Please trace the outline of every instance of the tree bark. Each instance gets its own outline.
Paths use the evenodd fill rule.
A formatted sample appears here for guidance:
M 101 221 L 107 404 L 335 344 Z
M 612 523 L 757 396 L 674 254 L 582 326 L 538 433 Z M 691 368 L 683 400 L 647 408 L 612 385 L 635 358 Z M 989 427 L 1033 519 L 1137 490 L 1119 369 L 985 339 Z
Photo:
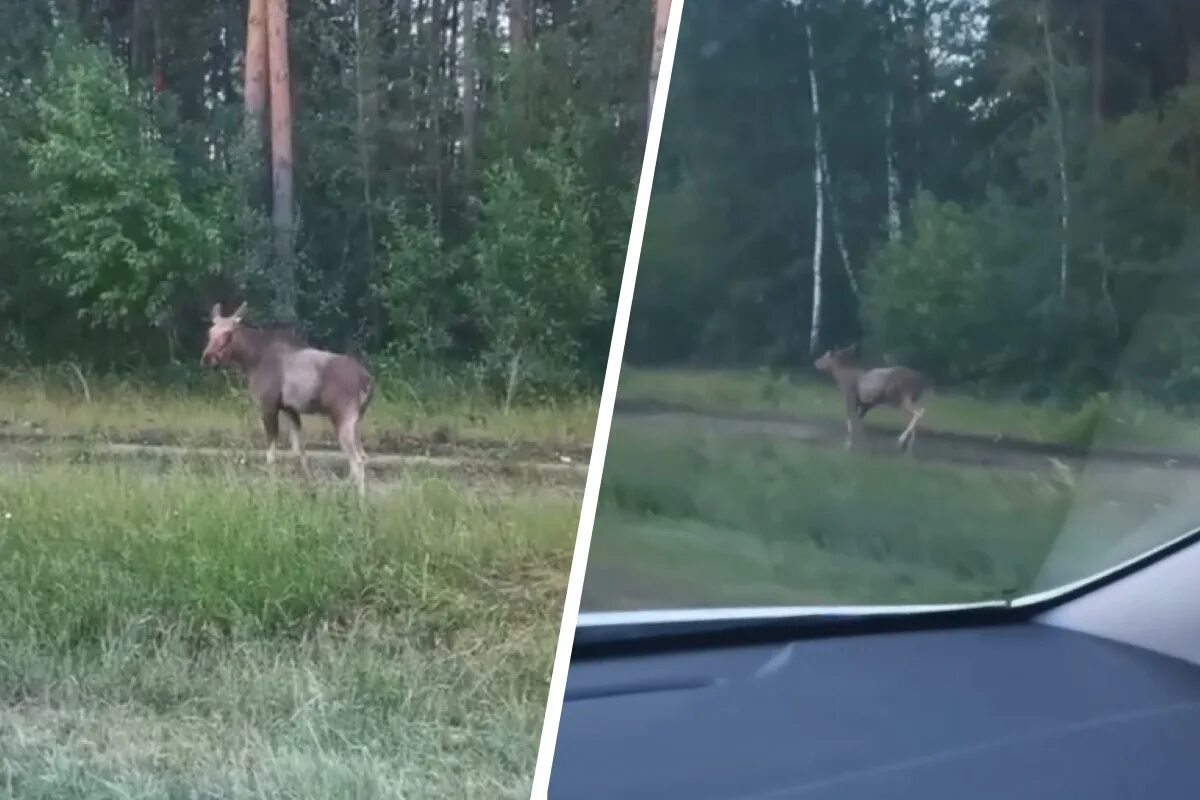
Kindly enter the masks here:
M 443 100 L 442 77 L 443 17 L 444 9 L 442 0 L 432 0 L 428 30 L 427 53 L 429 76 L 430 114 L 430 128 L 431 140 L 429 149 L 430 167 L 433 174 L 435 195 L 434 206 L 438 219 L 441 220 L 444 210 L 443 163 L 442 152 L 442 124 Z
M 823 134 L 823 128 L 819 112 L 819 82 L 816 72 L 814 55 L 815 47 L 810 37 L 808 45 L 810 64 L 810 86 L 813 98 L 813 118 L 816 155 L 822 182 L 820 189 L 829 204 L 831 220 L 834 236 L 849 285 L 855 297 L 859 297 L 859 286 L 851 266 L 848 249 L 844 237 L 840 217 L 839 208 L 830 167 L 828 153 Z
M 499 22 L 499 0 L 483 0 L 485 6 L 484 13 L 484 33 L 483 48 L 479 53 L 478 92 L 477 99 L 478 109 L 481 117 L 486 117 L 490 112 L 494 87 L 496 55 L 499 38 L 498 30 Z
M 527 47 L 530 34 L 530 0 L 509 0 L 509 32 L 511 53 L 515 56 L 523 55 Z
M 463 87 L 462 108 L 463 130 L 463 167 L 464 183 L 469 197 L 473 191 L 475 174 L 477 111 L 477 91 L 478 59 L 476 33 L 476 11 L 475 0 L 464 0 L 463 14 L 464 20 L 462 77 Z
M 1093 0 L 1092 28 L 1091 77 L 1091 100 L 1093 120 L 1098 124 L 1102 122 L 1104 117 L 1105 70 L 1106 30 L 1106 0 Z
M 649 104 L 647 108 L 647 124 L 652 113 L 660 69 L 670 11 L 670 0 L 652 0 L 654 7 L 654 19 L 652 53 L 651 68 L 649 78 Z
M 244 97 L 245 119 L 248 133 L 254 142 L 263 142 L 265 138 L 265 120 L 267 101 L 267 27 L 266 0 L 249 0 L 244 73 Z
M 884 141 L 886 172 L 888 238 L 892 241 L 898 241 L 901 231 L 901 219 L 899 203 L 900 184 L 895 158 L 894 121 L 895 92 L 892 83 L 892 70 L 891 60 L 895 45 L 895 19 L 893 9 L 889 6 L 887 10 L 888 18 L 888 34 L 883 57 L 883 66 L 886 96 L 885 102 Z
M 137 80 L 140 76 L 141 46 L 140 40 L 142 15 L 141 10 L 142 0 L 132 0 L 130 29 L 129 34 L 129 51 L 128 66 L 131 91 L 136 91 Z
M 814 122 L 814 181 L 815 203 L 814 238 L 812 262 L 812 299 L 809 344 L 810 353 L 814 354 L 819 350 L 822 303 L 822 267 L 824 220 L 824 182 L 823 172 L 824 150 L 819 123 L 816 123 L 820 113 L 818 86 L 816 78 L 811 25 L 806 20 L 805 29 L 807 41 L 809 64 L 809 79 L 812 111 Z
M 831 172 L 828 163 L 828 158 L 824 148 L 822 148 L 822 171 L 825 181 L 825 191 L 830 208 L 831 216 L 831 222 L 835 239 L 850 288 L 856 299 L 860 296 L 859 284 L 853 270 L 841 223 L 839 206 L 835 191 Z
M 1070 198 L 1066 164 L 1065 123 L 1054 72 L 1056 64 L 1049 29 L 1049 12 L 1048 3 L 1044 1 L 1038 11 L 1038 20 L 1040 24 L 1047 63 L 1044 74 L 1050 106 L 1051 126 L 1057 153 L 1057 161 L 1060 196 L 1060 297 L 1065 298 L 1069 277 L 1069 234 Z
M 292 122 L 288 49 L 288 15 L 287 0 L 267 0 L 267 14 L 268 30 L 267 49 L 270 78 L 271 153 L 273 197 L 272 217 L 276 266 L 279 282 L 277 301 L 282 315 L 288 318 L 295 317 L 296 288 L 294 256 L 295 237 L 294 216 Z
M 375 237 L 374 231 L 372 178 L 374 143 L 373 136 L 377 115 L 377 55 L 378 15 L 376 6 L 377 0 L 356 0 L 355 7 L 357 133 L 363 197 L 363 205 L 366 224 L 366 249 L 368 260 L 368 271 L 373 268 Z
M 924 142 L 924 127 L 929 116 L 929 107 L 932 79 L 932 67 L 930 55 L 929 32 L 930 17 L 927 0 L 914 0 L 914 23 L 917 48 L 913 130 L 913 164 L 914 170 L 912 184 L 914 193 L 920 193 L 923 184 L 922 173 L 925 161 Z

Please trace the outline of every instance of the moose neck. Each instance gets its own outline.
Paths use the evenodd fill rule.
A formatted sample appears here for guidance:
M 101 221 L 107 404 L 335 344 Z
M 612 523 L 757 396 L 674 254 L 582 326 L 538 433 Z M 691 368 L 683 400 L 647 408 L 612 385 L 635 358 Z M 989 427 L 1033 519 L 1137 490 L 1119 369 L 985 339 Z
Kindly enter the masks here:
M 835 364 L 831 371 L 836 384 L 844 389 L 848 387 L 856 386 L 859 378 L 865 370 L 856 364 Z
M 242 371 L 247 373 L 253 370 L 261 364 L 265 353 L 271 344 L 283 341 L 281 337 L 260 329 L 242 326 L 237 328 L 234 333 L 230 353 L 230 360 L 239 367 Z

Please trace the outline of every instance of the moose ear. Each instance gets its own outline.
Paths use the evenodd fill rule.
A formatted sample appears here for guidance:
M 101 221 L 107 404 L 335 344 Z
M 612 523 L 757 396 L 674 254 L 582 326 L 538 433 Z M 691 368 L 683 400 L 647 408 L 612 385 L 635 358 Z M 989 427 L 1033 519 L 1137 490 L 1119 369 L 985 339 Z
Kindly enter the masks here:
M 222 317 L 222 305 L 218 301 L 212 308 L 211 313 L 211 317 L 214 322 Z
M 236 322 L 241 322 L 245 314 L 247 307 L 247 302 L 244 301 L 232 315 L 232 319 Z

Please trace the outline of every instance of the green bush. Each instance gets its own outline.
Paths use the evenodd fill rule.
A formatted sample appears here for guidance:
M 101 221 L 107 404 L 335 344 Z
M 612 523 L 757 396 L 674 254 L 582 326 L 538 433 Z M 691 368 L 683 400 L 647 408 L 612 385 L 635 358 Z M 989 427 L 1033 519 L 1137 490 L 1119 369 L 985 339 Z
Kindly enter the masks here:
M 111 57 L 94 47 L 60 45 L 52 57 L 47 84 L 35 107 L 38 131 L 19 143 L 32 177 L 32 191 L 9 201 L 22 207 L 26 220 L 37 220 L 41 225 L 24 233 L 36 242 L 30 249 L 38 255 L 38 267 L 61 290 L 81 319 L 89 325 L 128 331 L 161 324 L 179 298 L 218 266 L 222 239 L 217 221 L 205 218 L 184 200 L 171 155 L 158 130 L 125 88 L 125 77 Z
M 552 146 L 529 154 L 519 163 L 511 159 L 499 162 L 487 173 L 480 211 L 480 226 L 470 254 L 475 279 L 467 289 L 472 313 L 485 338 L 481 366 L 489 381 L 502 390 L 507 405 L 521 389 L 560 391 L 578 384 L 581 336 L 603 310 L 605 293 L 595 260 L 589 218 L 590 211 L 569 141 L 562 135 Z

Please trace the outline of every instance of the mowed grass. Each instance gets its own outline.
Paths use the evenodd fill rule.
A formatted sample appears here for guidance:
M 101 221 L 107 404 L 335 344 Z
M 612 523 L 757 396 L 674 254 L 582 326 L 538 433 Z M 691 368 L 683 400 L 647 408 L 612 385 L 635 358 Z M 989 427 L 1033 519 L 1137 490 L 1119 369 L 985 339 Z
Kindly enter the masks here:
M 156 473 L 138 466 L 52 464 L 0 471 L 0 795 L 23 798 L 463 798 L 528 796 L 578 513 L 577 499 L 478 489 L 414 474 L 362 509 L 344 487 L 308 492 L 295 480 L 248 479 L 242 470 L 174 468 Z
M 1045 444 L 1151 448 L 1174 452 L 1200 452 L 1200 423 L 1184 411 L 1161 408 L 1138 397 L 1098 395 L 1075 409 L 982 398 L 937 388 L 925 402 L 927 413 L 921 424 L 924 430 L 973 435 L 988 439 L 1009 438 Z M 719 413 L 768 412 L 842 421 L 844 406 L 831 380 L 803 379 L 791 380 L 756 370 L 640 369 L 624 365 L 621 372 L 618 396 L 622 403 L 655 402 L 677 405 L 696 411 Z
M 154 386 L 131 379 L 93 377 L 82 381 L 69 370 L 29 370 L 6 374 L 0 382 L 0 433 L 84 436 L 99 439 L 189 445 L 266 444 L 260 417 L 251 402 L 242 377 L 231 373 L 210 373 L 196 388 Z M 597 406 L 594 399 L 581 398 L 514 407 L 506 413 L 497 402 L 478 391 L 448 391 L 426 394 L 399 381 L 391 381 L 374 396 L 363 427 L 367 451 L 410 450 L 415 444 L 464 445 L 555 452 L 578 452 L 589 448 L 595 429 Z M 305 419 L 305 434 L 311 445 L 334 447 L 336 441 L 327 421 L 313 417 Z
M 878 604 L 964 602 L 1010 596 L 1030 588 L 1076 497 L 1072 482 L 1056 475 L 923 464 L 898 456 L 863 455 L 786 441 L 711 433 L 700 424 L 637 424 L 616 418 L 609 445 L 584 590 L 585 609 L 755 604 Z

